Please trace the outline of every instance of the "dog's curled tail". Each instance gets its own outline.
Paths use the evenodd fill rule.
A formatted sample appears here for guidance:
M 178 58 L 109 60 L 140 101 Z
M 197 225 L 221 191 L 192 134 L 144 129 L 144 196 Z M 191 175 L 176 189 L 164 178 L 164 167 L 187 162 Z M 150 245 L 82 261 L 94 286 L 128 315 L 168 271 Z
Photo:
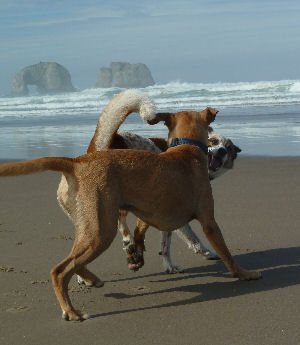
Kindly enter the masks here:
M 0 176 L 17 176 L 26 175 L 43 172 L 44 171 L 49 170 L 67 173 L 72 173 L 74 168 L 74 161 L 72 158 L 62 157 L 45 157 L 36 159 L 32 160 L 10 163 L 0 164 Z
M 135 89 L 128 89 L 115 96 L 105 108 L 99 118 L 97 127 L 93 138 L 88 148 L 87 152 L 93 152 L 109 148 L 113 140 L 115 134 L 128 115 L 133 112 L 139 113 L 142 119 L 146 121 L 149 121 L 155 118 L 156 108 L 152 99 L 140 91 Z

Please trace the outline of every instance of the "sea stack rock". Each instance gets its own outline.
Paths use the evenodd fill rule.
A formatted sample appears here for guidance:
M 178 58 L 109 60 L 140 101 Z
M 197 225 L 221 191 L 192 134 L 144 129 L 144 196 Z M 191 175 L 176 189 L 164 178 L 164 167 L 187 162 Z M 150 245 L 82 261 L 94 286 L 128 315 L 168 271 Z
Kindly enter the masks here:
M 37 92 L 41 94 L 71 92 L 75 90 L 71 82 L 71 78 L 70 74 L 66 68 L 59 64 L 55 62 L 40 62 L 40 63 L 23 68 L 14 78 L 13 82 L 12 93 L 13 96 L 25 96 L 29 94 L 28 85 L 37 85 Z
M 110 87 L 131 88 L 141 88 L 153 85 L 155 84 L 150 71 L 146 65 L 141 63 L 132 64 L 125 62 L 113 62 L 110 64 L 110 68 L 102 67 L 99 74 L 98 80 L 95 86 L 102 88 Z

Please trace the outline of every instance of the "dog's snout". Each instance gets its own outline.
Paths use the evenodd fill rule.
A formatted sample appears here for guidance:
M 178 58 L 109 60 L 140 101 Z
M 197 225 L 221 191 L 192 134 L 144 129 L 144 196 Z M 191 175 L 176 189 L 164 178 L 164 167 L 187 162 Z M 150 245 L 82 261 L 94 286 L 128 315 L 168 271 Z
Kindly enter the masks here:
M 223 157 L 227 154 L 227 150 L 225 148 L 221 148 L 217 151 L 219 152 L 217 153 L 219 157 Z

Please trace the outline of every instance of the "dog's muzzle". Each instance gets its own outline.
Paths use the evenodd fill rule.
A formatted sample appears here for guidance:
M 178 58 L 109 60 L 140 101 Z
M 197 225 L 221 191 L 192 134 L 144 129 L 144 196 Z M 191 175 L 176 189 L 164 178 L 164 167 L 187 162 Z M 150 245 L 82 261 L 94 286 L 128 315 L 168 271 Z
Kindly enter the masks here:
M 219 148 L 216 152 L 213 152 L 212 150 L 208 152 L 209 168 L 210 170 L 215 172 L 216 171 L 223 165 L 223 160 L 224 158 L 227 154 L 228 153 L 226 149 L 222 147 L 223 148 Z

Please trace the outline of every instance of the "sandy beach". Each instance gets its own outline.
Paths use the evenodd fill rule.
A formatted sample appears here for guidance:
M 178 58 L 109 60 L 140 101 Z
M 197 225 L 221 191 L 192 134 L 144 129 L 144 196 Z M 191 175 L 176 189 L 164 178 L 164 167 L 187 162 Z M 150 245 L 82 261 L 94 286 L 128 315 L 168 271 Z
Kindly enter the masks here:
M 67 255 L 71 248 L 74 236 L 72 225 L 57 204 L 56 192 L 60 176 L 54 173 L 0 179 L 0 345 L 90 344 L 119 345 L 146 345 L 150 344 L 195 345 L 201 344 L 214 345 L 258 345 L 295 345 L 300 343 L 300 214 L 299 210 L 300 200 L 300 158 L 270 158 L 242 157 L 237 160 L 234 171 L 212 182 L 216 217 L 228 246 L 239 264 L 245 268 L 259 270 L 263 273 L 263 280 L 247 282 L 240 282 L 230 276 L 222 262 L 203 260 L 201 256 L 192 253 L 181 240 L 173 235 L 172 252 L 173 262 L 185 268 L 185 273 L 170 275 L 163 273 L 159 254 L 159 231 L 150 228 L 146 237 L 145 267 L 137 273 L 128 271 L 119 233 L 109 250 L 91 264 L 91 269 L 105 281 L 104 287 L 98 289 L 78 286 L 74 278 L 69 285 L 73 305 L 93 315 L 91 319 L 81 323 L 67 322 L 61 319 L 61 312 L 52 287 L 49 274 L 51 268 Z M 195 222 L 191 224 L 200 238 L 204 239 L 200 226 Z M 129 224 L 133 227 L 135 220 L 131 215 Z

